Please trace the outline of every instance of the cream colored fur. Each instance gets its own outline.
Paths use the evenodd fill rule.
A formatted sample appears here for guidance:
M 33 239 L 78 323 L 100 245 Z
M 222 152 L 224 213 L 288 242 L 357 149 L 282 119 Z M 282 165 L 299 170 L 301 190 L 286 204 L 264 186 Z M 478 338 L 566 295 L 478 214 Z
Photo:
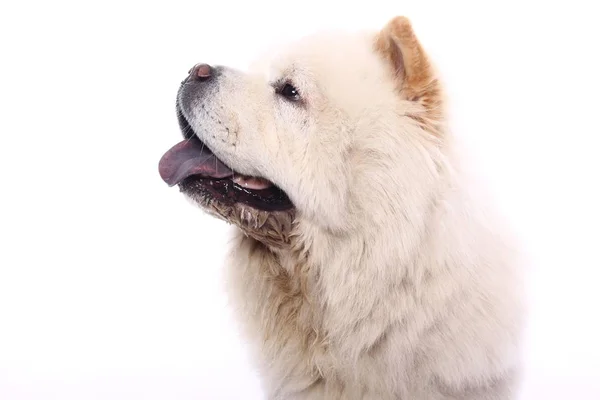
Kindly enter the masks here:
M 495 400 L 516 398 L 519 379 L 519 347 L 521 327 L 521 296 L 520 265 L 507 235 L 464 171 L 446 123 L 439 79 L 406 18 L 395 18 L 379 33 L 332 33 L 310 36 L 290 45 L 275 56 L 261 59 L 248 74 L 226 69 L 206 106 L 190 118 L 196 131 L 221 159 L 241 173 L 265 177 L 284 189 L 297 208 L 289 245 L 277 248 L 260 243 L 237 228 L 227 265 L 230 294 L 242 329 L 248 339 L 268 399 L 399 399 L 410 400 L 461 399 Z M 273 94 L 271 83 L 286 79 L 294 82 L 303 97 L 302 104 L 295 104 Z

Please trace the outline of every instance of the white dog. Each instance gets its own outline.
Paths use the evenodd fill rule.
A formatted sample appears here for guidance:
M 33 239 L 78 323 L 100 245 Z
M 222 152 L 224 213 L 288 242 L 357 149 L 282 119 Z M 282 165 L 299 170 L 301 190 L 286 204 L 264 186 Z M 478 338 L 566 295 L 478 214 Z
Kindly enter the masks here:
M 305 38 L 272 59 L 263 60 L 249 73 L 201 64 L 194 66 L 180 88 L 176 108 L 185 140 L 168 151 L 159 163 L 160 174 L 169 185 L 178 185 L 183 193 L 212 214 L 236 225 L 236 235 L 228 262 L 232 301 L 237 306 L 241 327 L 254 345 L 254 355 L 269 399 L 482 399 L 514 399 L 519 385 L 519 349 L 522 321 L 520 266 L 510 243 L 484 202 L 475 196 L 455 154 L 453 141 L 446 126 L 442 88 L 435 71 L 406 18 L 397 17 L 377 33 L 323 34 Z

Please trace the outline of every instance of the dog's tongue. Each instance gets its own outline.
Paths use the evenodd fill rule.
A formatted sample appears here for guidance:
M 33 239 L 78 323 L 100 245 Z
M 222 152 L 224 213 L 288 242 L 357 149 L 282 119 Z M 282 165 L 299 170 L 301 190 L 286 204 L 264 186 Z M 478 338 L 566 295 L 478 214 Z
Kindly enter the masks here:
M 164 154 L 159 163 L 159 172 L 162 179 L 170 186 L 176 185 L 188 177 L 194 175 L 200 175 L 206 177 L 218 179 L 229 177 L 233 175 L 233 171 L 219 160 L 200 140 L 193 138 L 191 139 L 182 141 L 174 146 Z

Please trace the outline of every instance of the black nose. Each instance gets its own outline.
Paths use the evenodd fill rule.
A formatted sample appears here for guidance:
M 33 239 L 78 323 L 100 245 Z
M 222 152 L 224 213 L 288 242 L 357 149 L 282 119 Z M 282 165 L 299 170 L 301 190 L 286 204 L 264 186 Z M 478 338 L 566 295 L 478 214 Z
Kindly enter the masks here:
M 210 65 L 201 63 L 197 64 L 188 71 L 189 75 L 182 83 L 197 81 L 201 82 L 210 80 L 213 75 L 213 69 Z

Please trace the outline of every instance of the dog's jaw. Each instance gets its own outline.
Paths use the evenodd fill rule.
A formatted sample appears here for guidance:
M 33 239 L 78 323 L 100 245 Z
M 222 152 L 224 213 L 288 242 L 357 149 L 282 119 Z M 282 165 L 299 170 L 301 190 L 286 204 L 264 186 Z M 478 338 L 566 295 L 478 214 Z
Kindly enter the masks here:
M 236 226 L 246 235 L 258 241 L 272 249 L 284 249 L 290 246 L 293 236 L 293 229 L 296 216 L 296 209 L 292 208 L 280 211 L 270 211 L 260 210 L 240 203 L 226 204 L 206 195 L 195 192 L 187 193 L 182 188 L 182 190 L 187 197 L 209 214 Z

